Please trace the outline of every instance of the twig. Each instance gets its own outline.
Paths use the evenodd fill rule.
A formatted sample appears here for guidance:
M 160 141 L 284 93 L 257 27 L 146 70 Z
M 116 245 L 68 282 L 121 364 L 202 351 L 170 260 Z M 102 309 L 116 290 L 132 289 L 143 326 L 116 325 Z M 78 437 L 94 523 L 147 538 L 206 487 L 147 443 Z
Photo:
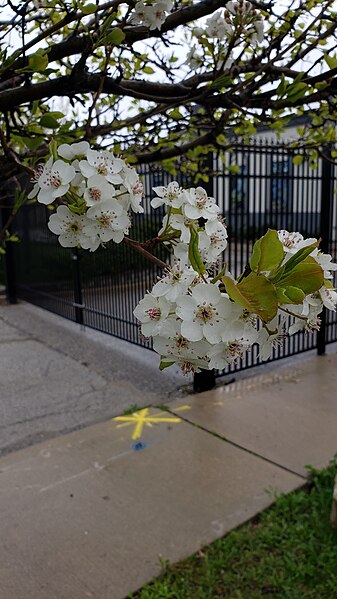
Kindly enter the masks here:
M 29 174 L 33 177 L 35 175 L 35 171 L 31 168 L 24 164 L 20 162 L 17 156 L 14 151 L 10 148 L 6 140 L 6 137 L 1 127 L 0 130 L 0 143 L 3 149 L 5 155 L 10 162 L 14 162 L 15 163 L 23 169 Z
M 127 245 L 131 247 L 149 260 L 156 264 L 162 268 L 167 268 L 167 264 L 155 256 L 145 249 L 141 243 L 137 241 L 127 237 L 124 237 L 123 242 Z
M 91 123 L 94 109 L 101 94 L 103 90 L 105 80 L 107 71 L 109 64 L 111 53 L 111 49 L 106 49 L 106 56 L 102 76 L 97 90 L 95 94 L 91 105 L 89 109 L 88 117 L 86 125 L 86 135 L 90 137 L 91 129 Z
M 302 320 L 308 321 L 308 318 L 305 316 L 300 315 L 291 311 L 291 310 L 284 308 L 280 306 L 279 305 L 279 309 L 289 315 Z

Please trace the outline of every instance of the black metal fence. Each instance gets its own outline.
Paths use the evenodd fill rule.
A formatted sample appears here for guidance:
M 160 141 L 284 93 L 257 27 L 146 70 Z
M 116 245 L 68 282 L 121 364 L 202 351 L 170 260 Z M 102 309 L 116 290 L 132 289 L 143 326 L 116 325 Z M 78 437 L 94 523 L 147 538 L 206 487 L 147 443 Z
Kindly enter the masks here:
M 23 209 L 16 223 L 16 228 L 23 241 L 16 246 L 16 286 L 18 297 L 77 322 L 145 347 L 151 348 L 150 342 L 141 337 L 133 312 L 135 305 L 151 287 L 160 273 L 159 269 L 124 244 L 110 244 L 108 249 L 101 248 L 93 253 L 62 248 L 47 227 L 48 209 L 39 204 Z M 288 150 L 276 144 L 253 141 L 248 145 L 238 146 L 226 156 L 226 166 L 214 156 L 209 157 L 213 173 L 207 186 L 208 193 L 214 195 L 226 219 L 229 235 L 229 243 L 225 258 L 232 273 L 237 276 L 247 264 L 254 241 L 264 233 L 268 227 L 299 231 L 306 236 L 322 237 L 324 250 L 336 257 L 337 225 L 336 196 L 334 192 L 336 169 L 329 161 L 320 158 L 316 169 L 312 170 L 305 159 L 301 165 L 295 165 Z M 153 187 L 166 184 L 175 177 L 183 185 L 192 185 L 183 175 L 172 177 L 156 165 L 141 168 L 145 188 L 144 213 L 133 218 L 132 237 L 145 240 L 155 235 L 160 227 L 163 214 L 160 209 L 152 210 L 150 204 Z M 320 335 L 301 333 L 286 339 L 283 346 L 275 349 L 273 359 L 278 359 L 315 348 L 322 354 L 326 344 L 337 340 L 337 320 L 334 314 L 328 313 Z M 244 359 L 219 375 L 259 365 L 258 349 L 254 346 Z M 160 249 L 158 254 L 162 259 L 166 258 L 165 249 Z

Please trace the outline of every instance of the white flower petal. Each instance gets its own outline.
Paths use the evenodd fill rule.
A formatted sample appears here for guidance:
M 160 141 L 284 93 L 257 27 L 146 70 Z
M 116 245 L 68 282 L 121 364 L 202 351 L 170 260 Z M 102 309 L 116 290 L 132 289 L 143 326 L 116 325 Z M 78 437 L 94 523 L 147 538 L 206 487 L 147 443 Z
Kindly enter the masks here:
M 203 337 L 203 332 L 202 328 L 198 323 L 191 320 L 192 321 L 183 321 L 181 327 L 181 334 L 187 339 L 191 341 L 200 341 Z

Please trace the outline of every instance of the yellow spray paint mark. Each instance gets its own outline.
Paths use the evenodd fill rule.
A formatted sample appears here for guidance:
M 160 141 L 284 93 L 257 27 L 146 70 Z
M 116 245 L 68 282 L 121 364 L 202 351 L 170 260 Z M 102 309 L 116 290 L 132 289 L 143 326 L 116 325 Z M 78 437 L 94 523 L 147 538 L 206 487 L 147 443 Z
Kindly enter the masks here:
M 152 427 L 154 423 L 177 423 L 181 422 L 181 419 L 176 417 L 160 416 L 160 412 L 152 415 L 149 414 L 149 408 L 145 408 L 129 415 L 116 417 L 111 420 L 121 422 L 121 424 L 117 424 L 117 428 L 120 428 L 129 426 L 134 425 L 134 429 L 132 435 L 132 440 L 140 439 L 143 431 L 144 426 Z

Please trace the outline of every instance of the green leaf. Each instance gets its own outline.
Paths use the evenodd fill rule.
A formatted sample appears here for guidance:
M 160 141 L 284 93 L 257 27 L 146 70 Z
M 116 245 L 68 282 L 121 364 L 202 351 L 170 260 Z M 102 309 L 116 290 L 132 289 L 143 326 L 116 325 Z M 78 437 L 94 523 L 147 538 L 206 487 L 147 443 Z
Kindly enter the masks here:
M 131 164 L 136 164 L 138 161 L 137 157 L 133 155 L 128 155 L 127 158 L 127 162 Z
M 324 53 L 324 59 L 330 69 L 335 69 L 337 66 L 337 57 L 335 56 L 333 56 L 327 53 Z
M 21 53 L 21 49 L 17 50 L 10 56 L 4 60 L 3 61 L 0 69 L 0 73 L 2 73 L 8 69 L 15 61 L 20 55 Z
M 238 284 L 229 277 L 225 275 L 222 279 L 228 294 L 233 301 L 242 306 L 250 312 L 257 315 L 266 323 L 270 321 L 276 316 L 278 307 L 278 301 L 274 285 L 263 275 L 258 275 L 255 273 L 251 273 Z
M 169 113 L 169 117 L 174 119 L 175 120 L 181 120 L 183 117 L 182 113 L 181 113 L 177 107 L 170 111 Z
M 174 361 L 168 362 L 170 361 L 165 361 L 161 360 L 160 362 L 159 369 L 161 371 L 165 369 L 176 363 Z
M 282 73 L 281 77 L 281 81 L 279 85 L 276 90 L 276 93 L 277 95 L 282 97 L 284 94 L 287 88 L 288 84 L 283 73 Z
M 73 213 L 79 215 L 83 215 L 85 212 L 87 207 L 85 201 L 80 201 L 79 199 L 78 204 L 76 204 L 68 203 L 68 209 Z
M 59 127 L 59 124 L 57 120 L 52 116 L 48 114 L 46 114 L 42 116 L 39 122 L 42 127 L 51 129 L 55 129 Z
M 301 249 L 296 252 L 286 263 L 284 267 L 284 273 L 288 273 L 290 271 L 298 264 L 307 258 L 312 252 L 314 250 L 319 246 L 319 241 L 317 241 L 312 244 Z
M 116 13 L 113 13 L 107 17 L 104 21 L 100 28 L 101 32 L 103 33 L 109 29 L 114 21 L 116 17 Z
M 111 45 L 116 46 L 120 45 L 125 38 L 125 34 L 122 30 L 118 28 L 115 28 L 100 40 L 105 45 Z
M 267 233 L 257 241 L 254 245 L 252 257 L 250 262 L 250 266 L 253 272 L 271 271 L 279 267 L 284 257 L 283 243 L 279 240 L 277 231 L 272 229 L 268 229 Z
M 35 151 L 44 141 L 44 137 L 40 136 L 41 137 L 30 137 L 32 138 L 21 136 L 20 139 L 26 146 L 29 150 Z
M 53 117 L 58 120 L 65 117 L 64 113 L 59 111 L 51 111 L 47 114 Z
M 30 56 L 29 55 L 28 64 L 28 69 L 34 72 L 44 72 L 48 64 L 48 56 L 44 54 L 45 55 L 43 55 L 39 53 L 36 53 Z
M 276 287 L 276 291 L 278 300 L 280 304 L 301 304 L 303 301 L 305 296 L 304 292 L 300 289 L 292 286 L 286 287 Z
M 227 73 L 228 74 L 224 74 L 219 77 L 211 84 L 209 89 L 220 89 L 224 87 L 228 87 L 232 85 L 233 81 L 233 79 L 231 75 Z
M 298 166 L 302 164 L 304 160 L 304 156 L 301 154 L 296 154 L 298 155 L 294 156 L 292 160 L 293 164 Z
M 153 74 L 155 72 L 153 68 L 149 66 L 144 66 L 146 67 L 143 67 L 142 71 L 147 74 Z
M 199 238 L 198 232 L 197 232 L 192 225 L 190 228 L 190 241 L 188 250 L 188 254 L 190 262 L 194 270 L 200 274 L 203 274 L 207 271 L 201 257 L 198 246 Z
M 25 190 L 21 192 L 17 190 L 16 190 L 14 199 L 13 214 L 17 214 L 18 210 L 27 202 L 27 195 Z
M 289 272 L 283 275 L 275 286 L 283 288 L 288 287 L 295 287 L 303 291 L 305 295 L 313 293 L 319 289 L 323 285 L 324 279 L 324 272 L 320 265 L 311 257 L 307 257 L 305 260 L 298 264 Z
M 85 14 L 91 14 L 95 12 L 97 8 L 98 7 L 94 4 L 90 3 L 88 4 L 80 5 L 80 10 Z
M 236 165 L 232 164 L 234 165 L 229 165 L 228 167 L 228 171 L 233 174 L 234 174 L 234 175 L 239 173 L 240 172 L 240 168 L 239 165 Z
M 224 134 L 219 134 L 216 138 L 216 140 L 217 144 L 222 145 L 226 144 L 227 143 L 227 139 Z
M 59 158 L 58 153 L 58 145 L 55 139 L 51 139 L 50 143 L 48 145 L 49 153 L 51 157 L 52 155 L 55 161 Z
M 296 85 L 292 84 L 293 85 L 288 86 L 287 93 L 287 97 L 290 102 L 294 102 L 300 98 L 304 96 L 308 88 L 308 85 L 304 83 L 297 83 Z

